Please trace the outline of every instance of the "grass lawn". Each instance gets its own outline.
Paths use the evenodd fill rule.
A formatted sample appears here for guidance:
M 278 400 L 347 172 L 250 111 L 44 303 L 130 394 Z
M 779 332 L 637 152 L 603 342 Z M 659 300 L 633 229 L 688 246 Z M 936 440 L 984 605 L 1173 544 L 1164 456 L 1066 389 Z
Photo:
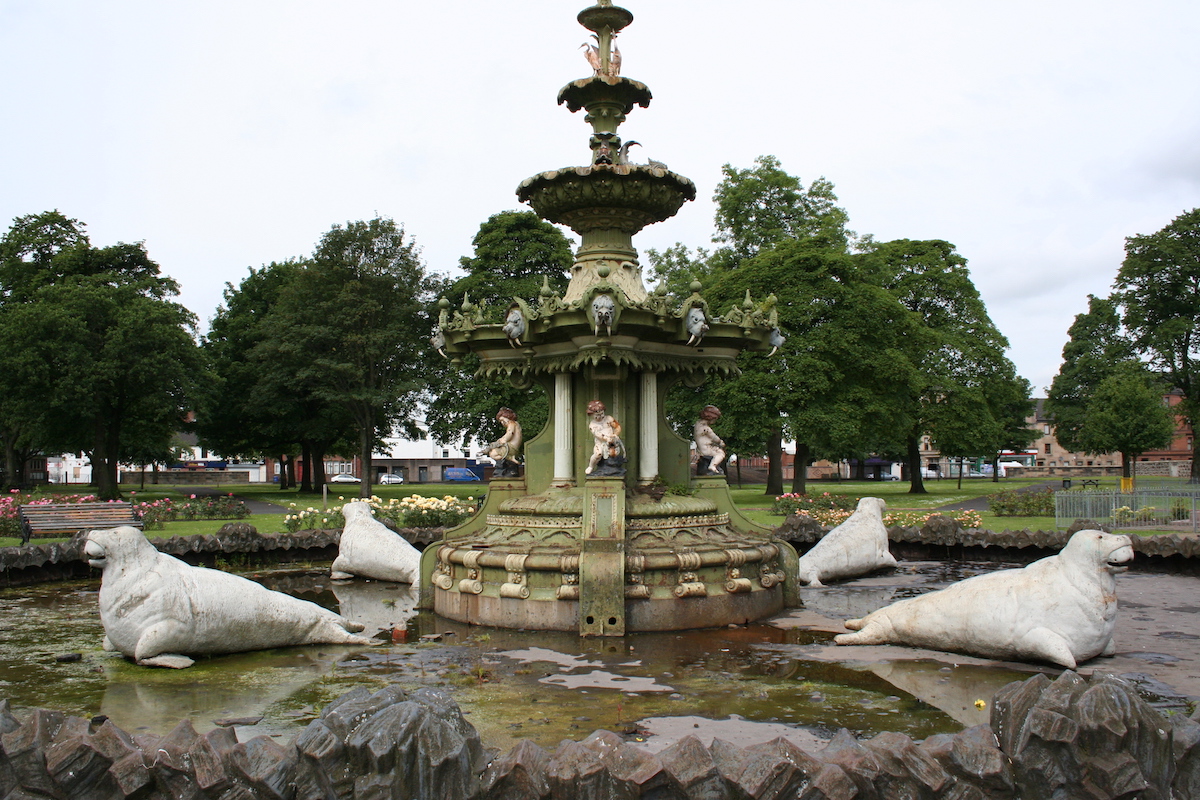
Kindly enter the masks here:
M 925 480 L 926 494 L 911 495 L 907 481 L 868 481 L 808 482 L 809 495 L 818 495 L 825 492 L 856 497 L 875 496 L 884 498 L 892 510 L 931 510 L 940 506 L 958 503 L 1006 490 L 1045 483 L 1045 479 L 1003 479 L 998 482 L 979 478 L 963 480 L 961 490 L 956 479 Z M 326 498 L 320 493 L 301 493 L 297 490 L 280 490 L 276 484 L 232 484 L 214 487 L 248 499 L 264 501 L 287 507 L 292 503 L 300 507 L 337 506 L 358 498 L 360 486 L 356 484 L 331 485 Z M 385 485 L 372 486 L 372 494 L 384 499 L 398 499 L 415 494 L 427 497 L 453 496 L 462 499 L 479 497 L 488 487 L 483 483 L 468 483 Z M 763 484 L 731 485 L 730 490 L 735 503 L 750 520 L 771 527 L 780 524 L 785 518 L 768 513 L 775 497 L 766 494 Z M 984 528 L 992 530 L 1055 530 L 1055 517 L 1002 517 L 989 514 L 981 511 Z M 146 531 L 151 538 L 214 533 L 229 520 L 195 520 L 165 523 L 163 530 Z M 186 493 L 174 487 L 122 485 L 126 499 L 141 502 L 162 498 L 185 499 Z M 251 515 L 247 520 L 263 535 L 282 531 L 284 513 Z M 42 488 L 41 494 L 88 494 L 88 487 L 77 485 L 55 485 Z M 1102 490 L 1119 488 L 1119 478 L 1100 478 Z M 19 545 L 19 538 L 0 538 L 0 546 Z M 1155 534 L 1163 531 L 1136 531 L 1140 534 Z M 63 540 L 38 539 L 38 543 Z

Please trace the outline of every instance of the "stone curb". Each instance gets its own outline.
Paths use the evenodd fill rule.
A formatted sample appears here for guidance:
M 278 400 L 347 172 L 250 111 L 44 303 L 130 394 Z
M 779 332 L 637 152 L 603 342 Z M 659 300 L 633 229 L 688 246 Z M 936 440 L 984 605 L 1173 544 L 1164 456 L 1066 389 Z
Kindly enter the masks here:
M 888 532 L 890 541 L 897 543 L 972 548 L 996 548 L 1022 550 L 1029 548 L 1052 550 L 1060 550 L 1074 532 L 1088 528 L 1102 529 L 1101 525 L 1085 520 L 1078 520 L 1065 531 L 1032 531 L 1028 529 L 996 531 L 964 528 L 959 522 L 948 517 L 933 517 L 922 528 L 893 526 Z M 1200 535 L 1171 533 L 1148 536 L 1130 536 L 1135 552 L 1148 556 L 1194 558 L 1200 556 Z M 823 527 L 809 516 L 793 514 L 774 530 L 777 537 L 798 545 L 815 543 L 831 529 Z
M 340 542 L 341 530 L 306 530 L 293 533 L 259 534 L 251 524 L 235 522 L 226 525 L 217 533 L 165 538 L 149 538 L 150 542 L 161 552 L 191 561 L 225 555 L 238 554 L 269 556 L 281 561 L 322 557 L 330 549 L 336 549 Z M 20 585 L 60 579 L 74 575 L 87 575 L 90 568 L 83 550 L 86 534 L 78 533 L 70 541 L 0 548 L 0 585 Z M 422 546 L 441 537 L 442 528 L 423 529 L 405 528 L 396 532 L 410 542 Z
M 1003 687 L 993 699 L 990 723 L 916 742 L 903 733 L 887 732 L 861 742 L 844 728 L 819 753 L 808 753 L 782 738 L 740 749 L 717 738 L 708 746 L 692 735 L 653 755 L 607 731 L 597 731 L 580 742 L 563 741 L 552 753 L 525 739 L 506 754 L 486 748 L 455 702 L 442 691 L 424 688 L 409 693 L 397 684 L 374 693 L 361 686 L 335 700 L 297 737 L 283 745 L 264 735 L 240 743 L 227 727 L 198 735 L 186 718 L 165 736 L 129 735 L 101 716 L 90 720 L 37 708 L 21 720 L 0 700 L 0 796 L 12 798 L 174 798 L 193 800 L 256 798 L 443 798 L 449 800 L 658 798 L 856 800 L 907 798 L 935 800 L 1024 800 L 1200 797 L 1200 724 L 1180 713 L 1167 719 L 1142 700 L 1128 682 L 1110 676 L 1082 677 L 1068 670 L 1052 682 L 1043 674 Z

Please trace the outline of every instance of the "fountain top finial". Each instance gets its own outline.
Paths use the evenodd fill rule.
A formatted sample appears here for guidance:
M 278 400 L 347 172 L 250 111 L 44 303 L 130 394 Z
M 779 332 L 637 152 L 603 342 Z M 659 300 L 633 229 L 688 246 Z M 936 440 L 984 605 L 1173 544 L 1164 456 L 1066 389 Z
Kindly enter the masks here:
M 611 0 L 599 0 L 598 4 L 584 9 L 577 16 L 579 23 L 589 30 L 599 34 L 606 28 L 611 34 L 616 34 L 633 22 L 633 14 L 624 8 L 612 5 Z

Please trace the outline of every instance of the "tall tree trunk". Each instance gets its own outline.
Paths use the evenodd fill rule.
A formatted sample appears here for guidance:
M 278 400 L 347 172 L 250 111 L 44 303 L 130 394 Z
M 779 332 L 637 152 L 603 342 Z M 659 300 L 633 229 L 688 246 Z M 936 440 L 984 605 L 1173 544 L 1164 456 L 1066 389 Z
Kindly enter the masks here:
M 1127 453 L 1121 453 L 1122 461 L 1122 476 L 1127 479 L 1132 478 L 1132 468 L 1135 457 L 1133 454 Z
M 928 490 L 923 485 L 920 445 L 920 438 L 918 433 L 910 433 L 907 440 L 907 454 L 906 461 L 909 472 L 910 487 L 909 494 L 927 494 Z
M 119 441 L 119 434 L 104 426 L 103 422 L 99 420 L 93 425 L 93 450 L 91 457 L 93 479 L 96 483 L 98 500 L 120 500 L 118 477 L 117 447 L 115 443 Z
M 794 472 L 791 492 L 799 494 L 806 494 L 807 467 L 811 461 L 811 456 L 809 447 L 804 443 L 798 441 L 796 444 L 796 451 L 794 459 Z
M 359 433 L 359 453 L 361 468 L 360 498 L 369 499 L 371 495 L 372 459 L 375 427 L 373 414 L 368 413 Z
M 316 443 L 311 445 L 311 450 L 310 454 L 313 461 L 312 468 L 313 482 L 316 487 L 324 486 L 328 481 L 328 475 L 326 469 L 325 463 L 327 452 L 326 443 Z
M 313 479 L 313 471 L 312 452 L 309 444 L 306 442 L 301 444 L 302 454 L 301 456 L 303 465 L 300 481 L 300 491 L 304 493 L 312 493 L 318 490 L 314 488 Z
M 777 425 L 772 428 L 766 445 L 768 458 L 768 469 L 767 482 L 765 494 L 769 496 L 777 496 L 783 494 L 782 443 L 782 428 Z
M 17 484 L 18 473 L 16 463 L 16 449 L 13 437 L 6 436 L 4 442 L 5 479 L 6 483 L 4 489 L 16 488 Z
M 279 479 L 279 489 L 286 490 L 291 488 L 288 480 L 287 469 L 287 460 L 288 456 L 284 454 L 280 454 L 277 458 L 277 464 L 276 473 Z
M 296 488 L 295 460 L 295 456 L 290 454 L 284 454 L 280 456 L 280 478 L 281 488 L 290 490 Z

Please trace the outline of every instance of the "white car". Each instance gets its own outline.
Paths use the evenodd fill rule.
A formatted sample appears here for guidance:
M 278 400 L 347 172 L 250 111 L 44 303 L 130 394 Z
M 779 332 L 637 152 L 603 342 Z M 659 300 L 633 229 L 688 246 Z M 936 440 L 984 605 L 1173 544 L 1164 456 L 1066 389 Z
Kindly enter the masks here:
M 359 478 L 347 473 L 340 473 L 329 478 L 329 483 L 352 483 L 356 484 L 361 482 Z
M 396 473 L 384 473 L 378 477 L 377 483 L 383 485 L 404 484 L 404 479 L 403 475 Z

